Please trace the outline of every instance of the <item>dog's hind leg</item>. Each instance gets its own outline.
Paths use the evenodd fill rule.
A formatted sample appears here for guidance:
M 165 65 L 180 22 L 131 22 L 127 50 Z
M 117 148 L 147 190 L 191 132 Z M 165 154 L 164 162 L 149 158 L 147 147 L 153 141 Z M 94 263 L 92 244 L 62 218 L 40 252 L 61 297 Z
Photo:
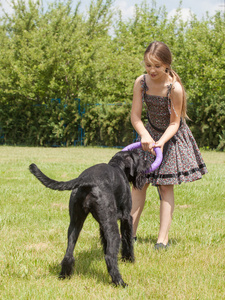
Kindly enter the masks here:
M 122 218 L 121 221 L 121 227 L 122 245 L 122 259 L 124 260 L 128 260 L 132 262 L 134 262 L 133 240 L 132 218 L 130 215 L 126 218 Z
M 83 226 L 83 224 L 87 216 L 81 208 L 77 205 L 71 215 L 70 226 L 69 224 L 68 233 L 68 244 L 67 248 L 66 253 L 61 263 L 62 268 L 60 273 L 59 278 L 63 279 L 67 276 L 69 276 L 72 274 L 75 261 L 73 254 L 74 249 L 80 232 Z

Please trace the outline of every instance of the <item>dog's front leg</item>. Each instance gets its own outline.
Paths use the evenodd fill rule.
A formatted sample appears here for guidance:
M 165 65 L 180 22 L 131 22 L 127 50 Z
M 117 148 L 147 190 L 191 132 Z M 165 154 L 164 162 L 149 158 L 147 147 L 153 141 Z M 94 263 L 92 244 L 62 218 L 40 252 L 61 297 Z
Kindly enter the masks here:
M 121 219 L 121 227 L 122 245 L 122 259 L 124 260 L 128 260 L 132 262 L 134 262 L 135 258 L 134 260 L 133 241 L 133 232 L 132 219 L 132 215 L 131 217 L 130 215 L 126 218 Z

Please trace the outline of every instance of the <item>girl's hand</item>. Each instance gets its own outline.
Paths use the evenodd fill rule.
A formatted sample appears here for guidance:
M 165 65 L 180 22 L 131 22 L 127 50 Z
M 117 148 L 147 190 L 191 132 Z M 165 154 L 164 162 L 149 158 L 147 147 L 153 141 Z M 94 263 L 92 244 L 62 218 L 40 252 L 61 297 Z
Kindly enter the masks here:
M 154 146 L 154 147 L 158 147 L 161 148 L 162 154 L 163 152 L 164 142 L 163 142 L 159 140 L 159 141 L 156 142 Z
M 145 135 L 141 137 L 141 140 L 142 148 L 145 152 L 146 151 L 150 152 L 155 155 L 155 153 L 153 149 L 153 147 L 155 143 L 155 141 L 151 138 L 149 134 L 147 135 Z

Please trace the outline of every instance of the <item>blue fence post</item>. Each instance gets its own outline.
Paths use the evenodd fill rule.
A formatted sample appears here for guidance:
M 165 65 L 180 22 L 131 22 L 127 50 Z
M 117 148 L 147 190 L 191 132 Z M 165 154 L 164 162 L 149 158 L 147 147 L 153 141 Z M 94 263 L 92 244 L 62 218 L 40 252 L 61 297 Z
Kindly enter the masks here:
M 0 128 L 0 144 L 4 144 L 4 133 L 1 127 Z
M 133 137 L 134 135 L 133 143 L 137 141 L 138 135 L 138 134 L 134 129 L 133 131 Z
M 85 131 L 83 127 L 82 129 L 81 123 L 80 121 L 80 124 L 78 126 L 78 140 L 74 140 L 74 146 L 76 146 L 76 143 L 79 142 L 80 142 L 80 145 L 84 145 L 84 143 Z M 82 118 L 85 113 L 85 106 L 82 111 L 81 103 L 81 99 L 79 98 L 77 98 L 73 99 L 78 101 L 78 112 L 81 117 L 82 120 Z

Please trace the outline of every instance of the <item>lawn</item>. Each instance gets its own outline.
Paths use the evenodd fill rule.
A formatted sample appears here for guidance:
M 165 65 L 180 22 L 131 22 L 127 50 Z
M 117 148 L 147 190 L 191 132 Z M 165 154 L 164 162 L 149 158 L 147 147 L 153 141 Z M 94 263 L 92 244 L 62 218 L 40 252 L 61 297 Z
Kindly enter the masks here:
M 76 267 L 72 277 L 63 281 L 59 280 L 60 263 L 65 253 L 66 248 L 67 230 L 69 223 L 68 206 L 70 191 L 59 192 L 47 189 L 30 174 L 28 168 L 30 163 L 36 163 L 44 173 L 57 180 L 65 181 L 76 177 L 86 168 L 97 163 L 106 162 L 116 153 L 117 149 L 80 147 L 66 148 L 37 148 L 0 146 L 0 177 L 1 181 L 0 212 L 0 299 L 126 299 L 225 299 L 225 187 L 225 153 L 211 152 L 202 152 L 203 156 L 208 168 L 209 172 L 203 179 L 193 183 L 183 184 L 175 187 L 175 209 L 170 234 L 171 247 L 165 251 L 154 251 L 154 244 L 157 238 L 159 223 L 159 201 L 156 189 L 152 186 L 148 190 L 147 199 L 138 230 L 138 241 L 135 245 L 135 252 L 136 262 L 132 264 L 119 261 L 119 267 L 124 279 L 128 284 L 128 288 L 115 288 L 110 283 L 110 278 L 107 271 L 100 242 L 98 225 L 91 215 L 86 220 L 75 250 Z

